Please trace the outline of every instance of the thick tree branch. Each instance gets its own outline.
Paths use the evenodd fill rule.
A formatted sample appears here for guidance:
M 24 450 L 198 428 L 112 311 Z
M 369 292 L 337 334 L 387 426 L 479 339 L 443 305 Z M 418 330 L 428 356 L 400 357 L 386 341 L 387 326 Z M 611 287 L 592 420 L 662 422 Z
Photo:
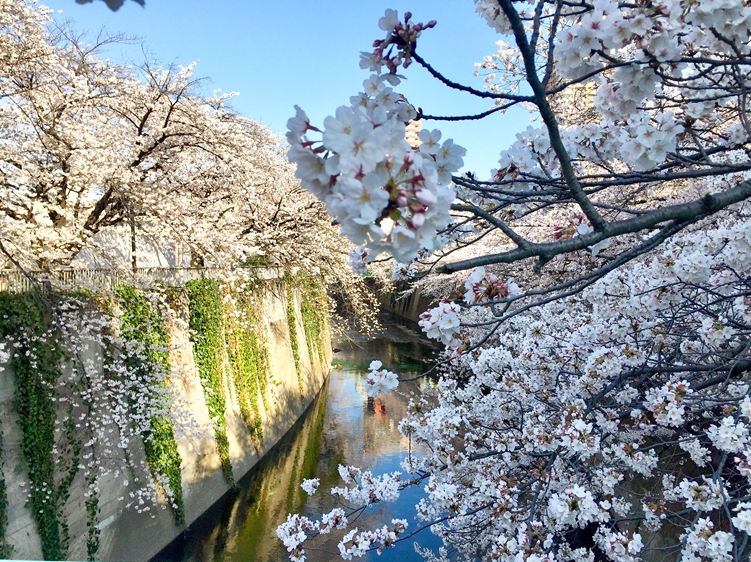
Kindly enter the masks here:
M 751 180 L 746 180 L 730 190 L 719 193 L 707 195 L 701 199 L 683 204 L 670 206 L 646 212 L 639 216 L 605 224 L 604 229 L 565 240 L 545 243 L 528 243 L 527 247 L 520 247 L 510 251 L 470 259 L 443 265 L 437 268 L 438 273 L 450 273 L 486 265 L 500 263 L 510 263 L 532 257 L 537 257 L 546 261 L 558 255 L 587 248 L 611 237 L 638 232 L 668 221 L 682 221 L 710 216 L 720 210 L 751 197 Z

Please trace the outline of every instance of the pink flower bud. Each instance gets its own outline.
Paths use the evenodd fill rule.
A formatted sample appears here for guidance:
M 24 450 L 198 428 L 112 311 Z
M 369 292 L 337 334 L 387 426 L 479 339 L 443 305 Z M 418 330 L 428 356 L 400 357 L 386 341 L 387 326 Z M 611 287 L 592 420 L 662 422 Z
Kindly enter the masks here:
M 431 208 L 437 203 L 437 199 L 435 195 L 430 191 L 426 189 L 420 189 L 415 192 L 415 197 L 420 203 L 426 207 Z
M 425 217 L 424 214 L 418 213 L 414 214 L 410 220 L 410 222 L 415 229 L 418 229 L 422 227 L 425 221 Z

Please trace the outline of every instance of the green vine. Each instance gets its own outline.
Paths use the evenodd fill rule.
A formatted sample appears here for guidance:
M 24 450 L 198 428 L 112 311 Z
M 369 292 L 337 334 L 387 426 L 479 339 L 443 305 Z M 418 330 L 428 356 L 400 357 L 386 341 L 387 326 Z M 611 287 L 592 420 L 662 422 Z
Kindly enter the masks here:
M 38 526 L 44 559 L 65 559 L 69 544 L 69 530 L 63 513 L 71 485 L 81 465 L 82 447 L 72 409 L 56 424 L 56 391 L 67 354 L 63 334 L 53 321 L 54 294 L 43 297 L 33 292 L 17 294 L 0 292 L 0 339 L 12 342 L 10 365 L 15 377 L 15 401 L 21 433 L 21 448 L 29 473 L 29 506 Z M 263 441 L 262 406 L 266 406 L 269 375 L 269 354 L 262 327 L 260 305 L 250 290 L 223 287 L 218 280 L 193 280 L 186 285 L 193 353 L 213 423 L 223 472 L 229 482 L 234 483 L 229 451 L 224 376 L 226 363 L 228 380 L 236 389 L 242 417 L 255 438 Z M 168 328 L 161 312 L 143 291 L 124 285 L 115 290 L 120 317 L 120 333 L 125 343 L 121 357 L 132 374 L 149 385 L 156 400 L 167 400 L 165 390 L 168 383 Z M 287 301 L 287 317 L 292 351 L 301 392 L 304 388 L 297 318 L 298 302 L 308 349 L 323 362 L 327 301 L 323 284 L 315 278 L 299 276 L 284 279 Z M 179 455 L 171 418 L 166 413 L 152 416 L 142 434 L 147 462 L 155 480 L 169 498 L 176 524 L 183 525 L 185 519 Z M 100 546 L 98 522 L 100 499 L 92 475 L 86 480 L 89 491 L 85 501 L 87 528 L 86 545 L 88 559 L 94 560 Z M 0 558 L 9 557 L 12 549 L 5 541 L 8 518 L 6 484 L 2 469 L 2 436 L 0 432 Z M 88 305 L 98 297 L 86 291 L 72 295 Z M 115 314 L 111 300 L 96 303 L 105 314 Z M 65 458 L 64 470 L 55 472 Z
M 195 279 L 186 283 L 186 290 L 189 300 L 189 323 L 194 359 L 203 388 L 210 416 L 212 420 L 222 469 L 225 477 L 230 483 L 235 483 L 230 458 L 226 419 L 226 402 L 223 384 L 223 365 L 224 349 L 222 292 L 218 281 L 210 279 Z
M 297 280 L 302 293 L 301 311 L 306 339 L 310 351 L 316 350 L 320 365 L 324 360 L 324 347 L 323 338 L 326 326 L 326 312 L 328 308 L 328 298 L 321 280 L 303 275 L 298 275 Z
M 121 320 L 121 336 L 126 340 L 137 344 L 131 349 L 127 349 L 128 356 L 126 362 L 136 375 L 150 384 L 164 386 L 166 382 L 153 383 L 159 378 L 154 376 L 154 371 L 168 372 L 168 330 L 163 317 L 142 292 L 131 286 L 121 285 L 116 289 L 115 293 L 119 300 L 122 311 Z M 181 460 L 174 434 L 173 422 L 168 415 L 159 414 L 151 417 L 149 429 L 143 433 L 143 441 L 148 465 L 157 483 L 168 483 L 169 491 L 164 490 L 171 504 L 176 525 L 184 525 L 185 519 L 181 475 Z M 158 388 L 154 388 L 154 395 L 159 395 Z
M 287 318 L 291 347 L 296 370 L 300 393 L 304 394 L 304 381 L 303 381 L 299 347 L 299 343 L 297 337 L 297 326 L 295 304 L 295 288 L 289 277 L 285 276 L 284 281 L 286 286 L 287 308 Z
M 21 432 L 21 450 L 28 466 L 30 496 L 28 500 L 40 534 L 43 557 L 47 560 L 60 560 L 65 558 L 67 547 L 66 527 L 60 521 L 58 508 L 62 494 L 62 488 L 55 485 L 53 456 L 55 415 L 52 390 L 60 374 L 60 348 L 44 334 L 49 328 L 49 313 L 41 298 L 35 293 L 12 294 L 4 292 L 0 294 L 0 338 L 14 340 L 14 350 L 10 364 L 15 376 L 15 400 Z
M 254 301 L 252 292 L 231 288 L 227 288 L 230 298 L 226 301 L 224 313 L 226 342 L 230 371 L 238 396 L 241 413 L 252 435 L 262 441 L 263 433 L 259 397 L 265 401 L 267 379 L 269 367 L 268 352 L 260 328 L 258 304 Z

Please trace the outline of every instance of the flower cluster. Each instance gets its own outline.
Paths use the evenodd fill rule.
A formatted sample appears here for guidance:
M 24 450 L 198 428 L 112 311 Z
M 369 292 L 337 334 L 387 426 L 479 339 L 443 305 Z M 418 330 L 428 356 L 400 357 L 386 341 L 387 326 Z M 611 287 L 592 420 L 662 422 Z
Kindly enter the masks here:
M 700 518 L 695 524 L 692 529 L 683 535 L 682 540 L 686 543 L 682 553 L 682 559 L 691 562 L 699 562 L 703 559 L 708 559 L 720 562 L 728 562 L 733 559 L 731 555 L 734 539 L 733 535 L 725 531 L 715 530 L 712 521 L 707 518 Z
M 344 510 L 336 508 L 330 512 L 323 515 L 316 523 L 306 517 L 295 514 L 289 515 L 285 523 L 278 527 L 276 533 L 286 548 L 293 562 L 305 562 L 305 551 L 300 545 L 311 536 L 330 533 L 334 529 L 345 529 L 348 522 Z
M 602 506 L 597 503 L 590 491 L 578 485 L 575 485 L 551 496 L 548 502 L 547 514 L 557 528 L 562 529 L 568 527 L 583 527 L 591 522 L 607 520 L 607 516 Z
M 394 502 L 399 496 L 402 483 L 399 472 L 375 476 L 369 471 L 363 471 L 356 467 L 339 465 L 339 473 L 345 483 L 353 485 L 353 487 L 336 487 L 331 489 L 331 493 L 356 504 L 365 505 L 382 502 Z
M 680 403 L 684 397 L 692 392 L 686 380 L 675 383 L 671 382 L 666 383 L 663 387 L 650 389 L 646 394 L 644 405 L 652 411 L 656 423 L 663 425 L 676 427 L 684 422 L 684 417 L 685 409 Z
M 432 250 L 438 247 L 436 233 L 446 227 L 451 220 L 448 211 L 454 197 L 451 173 L 461 168 L 465 151 L 450 139 L 440 144 L 440 131 L 422 131 L 423 144 L 416 150 L 405 141 L 405 124 L 416 117 L 415 109 L 387 84 L 395 77 L 375 74 L 364 82 L 364 91 L 352 98 L 352 106 L 337 108 L 336 115 L 325 118 L 323 131 L 312 125 L 303 111 L 297 107 L 297 115 L 288 122 L 289 160 L 297 164 L 296 174 L 304 187 L 324 202 L 329 211 L 341 225 L 341 233 L 353 242 L 368 249 L 370 261 L 383 251 L 389 251 L 399 262 L 408 262 L 416 256 L 420 248 Z M 321 133 L 321 141 L 316 141 L 308 138 L 309 133 Z
M 384 16 L 378 22 L 379 28 L 387 33 L 386 37 L 373 43 L 374 51 L 370 53 L 365 52 L 361 53 L 360 67 L 380 74 L 383 66 L 385 65 L 390 75 L 395 77 L 398 68 L 402 66 L 406 69 L 412 62 L 411 52 L 417 39 L 423 30 L 435 27 L 436 21 L 432 20 L 425 24 L 411 22 L 412 13 L 407 11 L 404 15 L 404 23 L 400 22 L 397 10 L 387 9 Z M 393 82 L 393 77 L 389 80 Z
M 496 275 L 486 272 L 484 267 L 480 267 L 475 269 L 465 282 L 465 288 L 464 301 L 468 304 L 481 304 L 506 298 L 506 297 L 519 295 L 521 292 L 517 284 L 511 278 L 504 282 L 499 279 Z
M 320 484 L 320 479 L 305 479 L 301 484 L 301 488 L 309 495 L 314 494 L 317 490 Z
M 358 246 L 348 254 L 348 263 L 353 272 L 354 273 L 363 275 L 367 273 L 368 257 L 368 250 L 362 246 Z
M 375 549 L 379 555 L 387 547 L 393 547 L 403 532 L 407 529 L 409 523 L 404 519 L 392 519 L 391 526 L 384 525 L 383 527 L 370 531 L 365 531 L 359 532 L 356 528 L 347 533 L 338 544 L 339 551 L 341 556 L 345 560 L 350 560 L 354 557 L 361 557 L 374 548 L 373 545 L 378 545 Z
M 430 338 L 438 340 L 448 346 L 457 344 L 460 331 L 459 311 L 461 310 L 459 305 L 451 301 L 444 299 L 434 308 L 421 314 L 419 324 Z
M 642 536 L 638 533 L 634 533 L 630 539 L 625 533 L 617 532 L 603 532 L 602 527 L 595 536 L 595 541 L 609 559 L 615 562 L 634 562 L 639 559 L 638 556 L 643 547 Z
M 724 417 L 719 426 L 712 424 L 707 431 L 707 435 L 717 449 L 729 452 L 737 452 L 746 450 L 749 436 L 749 432 L 748 428 L 744 422 L 735 420 L 731 417 Z
M 415 276 L 416 271 L 413 263 L 406 264 L 402 263 L 394 262 L 392 265 L 392 269 L 391 278 L 396 281 L 405 281 L 411 279 Z
M 394 373 L 385 369 L 381 369 L 382 365 L 381 361 L 371 361 L 369 368 L 370 371 L 366 378 L 366 391 L 368 395 L 374 397 L 382 393 L 388 393 L 395 389 L 398 385 L 398 376 Z

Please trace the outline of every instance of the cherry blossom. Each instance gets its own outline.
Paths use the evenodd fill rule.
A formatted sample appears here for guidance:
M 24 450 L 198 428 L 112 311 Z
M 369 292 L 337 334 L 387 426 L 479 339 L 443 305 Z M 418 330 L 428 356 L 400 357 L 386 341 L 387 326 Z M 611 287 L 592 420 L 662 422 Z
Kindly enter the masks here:
M 366 391 L 368 395 L 374 397 L 381 393 L 387 393 L 395 389 L 398 385 L 398 376 L 394 373 L 385 369 L 381 369 L 382 363 L 378 360 L 371 362 L 369 367 L 370 371 L 366 378 Z
M 390 9 L 378 24 L 384 34 L 360 60 L 373 74 L 352 104 L 329 119 L 321 141 L 299 117 L 290 126 L 291 157 L 307 150 L 297 175 L 326 205 L 346 236 L 367 248 L 371 263 L 383 251 L 428 273 L 412 284 L 435 302 L 419 319 L 425 334 L 445 345 L 434 393 L 413 399 L 399 429 L 430 452 L 402 463 L 411 480 L 378 476 L 353 466 L 340 472 L 347 485 L 335 492 L 363 507 L 382 500 L 381 483 L 396 496 L 404 486 L 419 486 L 425 495 L 416 505 L 417 516 L 444 544 L 436 553 L 421 549 L 427 560 L 467 559 L 536 560 L 640 560 L 662 555 L 655 545 L 668 543 L 683 560 L 739 560 L 747 556 L 749 455 L 751 297 L 750 138 L 747 76 L 751 67 L 751 7 L 728 1 L 645 3 L 475 0 L 475 11 L 502 37 L 497 50 L 475 66 L 482 88 L 459 84 L 422 58 L 418 45 L 426 28 Z M 498 147 L 498 169 L 454 175 L 464 154 L 429 121 L 489 119 L 515 107 L 528 108 L 532 123 L 505 147 Z M 491 106 L 457 115 L 430 115 L 430 100 L 414 100 L 425 124 L 417 150 L 402 144 L 407 104 L 391 90 L 413 64 L 421 65 L 441 83 Z M 363 213 L 346 199 L 359 197 L 362 182 L 373 173 L 388 196 Z M 347 532 L 339 552 L 350 557 L 377 548 L 372 529 Z M 388 127 L 390 139 L 382 150 L 379 127 Z

